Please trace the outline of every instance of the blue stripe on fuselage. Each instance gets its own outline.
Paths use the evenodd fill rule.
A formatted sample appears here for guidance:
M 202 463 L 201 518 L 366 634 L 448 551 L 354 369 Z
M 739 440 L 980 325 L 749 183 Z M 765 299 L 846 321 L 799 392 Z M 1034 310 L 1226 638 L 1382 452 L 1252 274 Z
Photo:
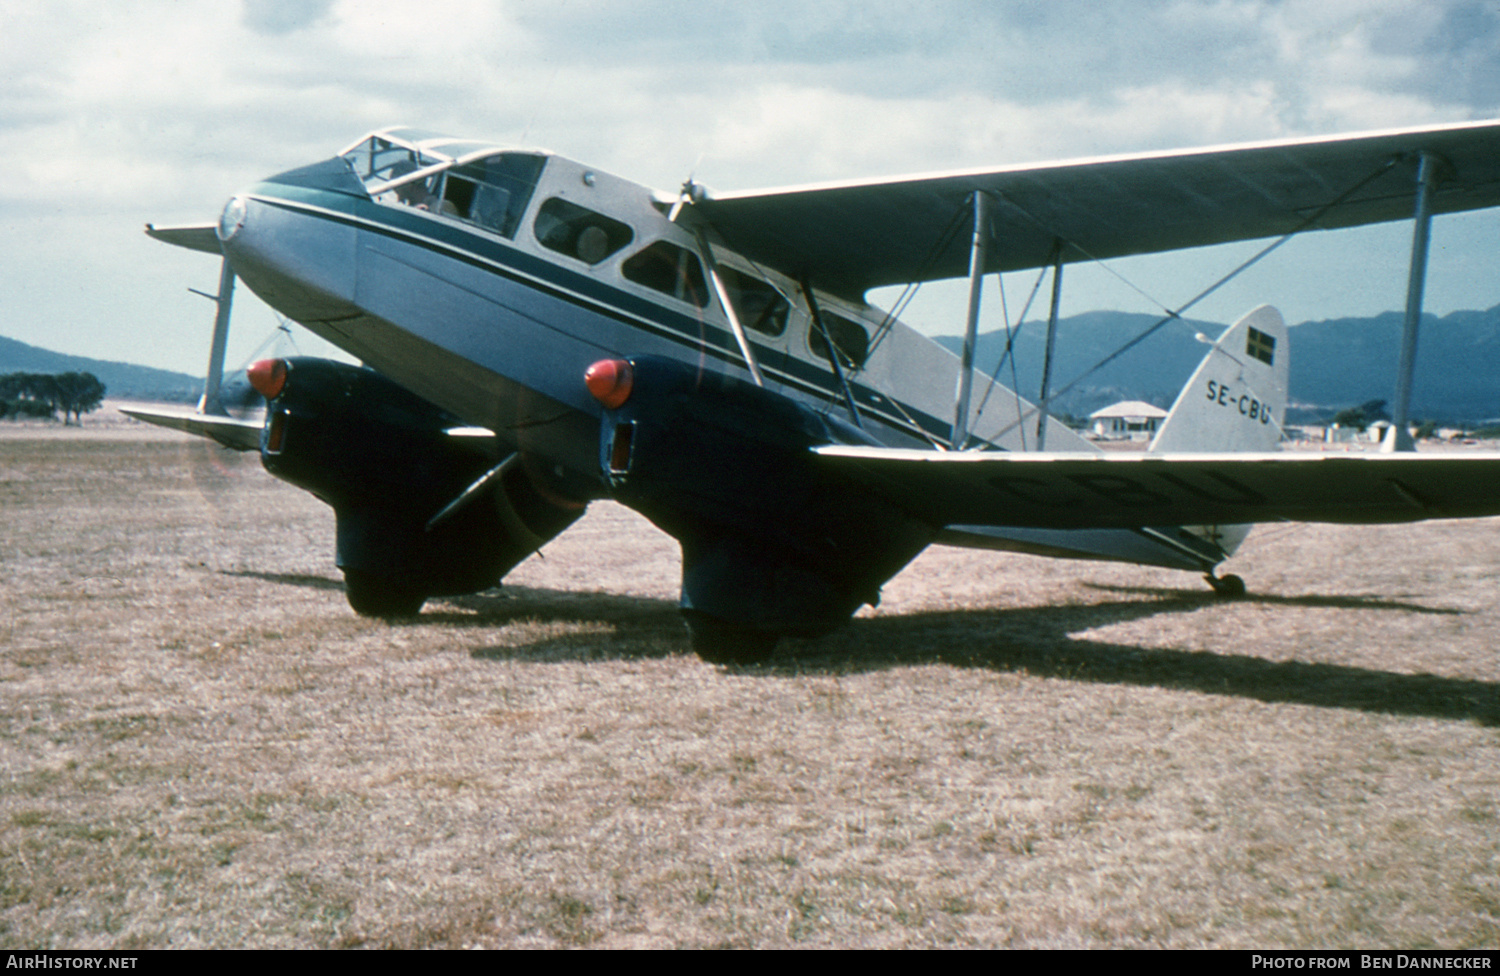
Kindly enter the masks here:
M 542 258 L 461 225 L 340 194 L 301 187 L 261 183 L 248 192 L 266 204 L 327 219 L 405 243 L 423 247 L 577 306 L 584 300 L 589 311 L 644 330 L 690 350 L 695 356 L 705 352 L 727 365 L 740 366 L 744 363 L 737 344 L 729 331 Z M 851 380 L 849 384 L 863 413 L 909 436 L 921 436 L 921 429 L 941 439 L 949 433 L 949 424 Z M 831 369 L 825 370 L 788 354 L 781 357 L 783 368 L 762 368 L 769 374 L 820 403 L 842 399 Z M 907 415 L 893 412 L 884 405 L 887 399 Z M 767 353 L 780 352 L 756 346 Z

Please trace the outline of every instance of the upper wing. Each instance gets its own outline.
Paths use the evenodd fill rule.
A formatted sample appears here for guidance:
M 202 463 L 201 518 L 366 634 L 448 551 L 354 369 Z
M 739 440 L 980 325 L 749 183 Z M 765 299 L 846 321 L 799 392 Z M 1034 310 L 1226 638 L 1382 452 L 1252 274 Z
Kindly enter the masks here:
M 866 484 L 933 526 L 978 525 L 1049 528 L 1115 528 L 1193 524 L 1233 524 L 1283 520 L 1346 523 L 1377 523 L 1500 515 L 1500 454 L 1334 454 L 1294 453 L 1203 455 L 1063 454 L 928 451 L 850 446 L 816 448 L 827 464 Z
M 755 260 L 855 299 L 872 287 L 963 276 L 968 273 L 968 198 L 977 190 L 997 198 L 990 271 L 1018 270 L 1050 264 L 1054 239 L 1068 243 L 1063 260 L 1118 257 L 1279 235 L 1302 228 L 1315 214 L 1314 228 L 1336 228 L 1412 217 L 1418 152 L 1436 152 L 1446 164 L 1433 198 L 1434 213 L 1446 213 L 1500 205 L 1500 119 L 1470 124 L 1071 161 L 986 170 L 707 195 L 698 207 L 731 247 Z

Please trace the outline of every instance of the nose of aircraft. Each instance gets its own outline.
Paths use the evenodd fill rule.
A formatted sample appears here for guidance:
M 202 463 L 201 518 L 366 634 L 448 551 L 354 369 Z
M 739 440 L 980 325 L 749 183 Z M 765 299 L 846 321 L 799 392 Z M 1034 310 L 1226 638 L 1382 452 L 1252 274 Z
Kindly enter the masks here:
M 217 233 L 231 266 L 242 281 L 271 306 L 296 321 L 315 321 L 345 318 L 358 313 L 355 304 L 356 230 L 314 207 L 289 200 L 276 200 L 257 193 L 237 195 L 229 200 L 221 215 Z

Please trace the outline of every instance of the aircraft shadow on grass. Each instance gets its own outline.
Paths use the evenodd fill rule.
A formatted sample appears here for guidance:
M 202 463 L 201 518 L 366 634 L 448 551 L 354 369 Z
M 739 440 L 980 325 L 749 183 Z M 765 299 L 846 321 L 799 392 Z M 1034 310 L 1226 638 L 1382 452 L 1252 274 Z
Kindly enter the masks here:
M 1180 591 L 1120 589 L 1160 596 L 1152 601 L 1135 600 L 1088 605 L 926 612 L 857 621 L 845 636 L 836 637 L 818 658 L 797 662 L 796 671 L 820 665 L 840 673 L 933 662 L 1089 682 L 1146 686 L 1234 696 L 1267 702 L 1356 709 L 1369 712 L 1476 721 L 1485 725 L 1500 725 L 1500 685 L 1489 682 L 1304 661 L 1275 661 L 1231 650 L 1193 651 L 1142 647 L 1074 637 L 1079 632 L 1159 615 L 1199 610 L 1216 602 L 1214 597 Z M 1451 615 L 1464 611 L 1431 608 L 1375 598 L 1306 596 L 1248 598 L 1253 602 L 1287 606 L 1325 607 Z
M 343 592 L 343 582 L 325 577 L 309 574 L 274 573 L 249 570 L 218 570 L 220 575 L 242 578 L 258 579 L 270 583 L 323 590 Z
M 859 619 L 827 639 L 791 642 L 771 665 L 738 669 L 741 673 L 796 674 L 847 674 L 934 663 L 1096 683 L 1177 689 L 1281 703 L 1478 722 L 1500 727 L 1500 685 L 1482 681 L 1300 661 L 1275 661 L 1230 651 L 1191 651 L 1151 648 L 1077 638 L 1079 632 L 1160 615 L 1190 612 L 1218 604 L 1216 597 L 1198 591 L 1093 585 L 1094 590 L 1153 597 L 1085 605 L 931 611 Z M 686 641 L 675 601 L 602 592 L 581 592 L 512 586 L 490 593 L 450 598 L 409 623 L 479 628 L 515 623 L 603 625 L 596 631 L 571 632 L 514 646 L 491 644 L 472 647 L 472 657 L 495 660 L 590 661 L 664 657 L 683 652 Z M 1466 612 L 1370 597 L 1308 595 L 1291 597 L 1264 595 L 1245 599 L 1265 605 L 1387 611 L 1452 616 Z M 274 583 L 337 590 L 339 582 L 316 576 L 229 571 L 225 575 L 253 577 Z
M 1383 599 L 1371 596 L 1347 595 L 1332 596 L 1311 594 L 1296 596 L 1279 596 L 1267 594 L 1251 594 L 1238 599 L 1244 602 L 1276 606 L 1345 609 L 1366 609 L 1393 610 L 1428 615 L 1457 616 L 1468 612 L 1460 609 L 1427 606 Z M 1212 605 L 1221 602 L 1217 595 L 1197 590 L 1184 590 L 1160 587 L 1130 587 L 1104 584 L 1084 583 L 1085 587 L 1096 591 L 1159 597 L 1163 599 L 1174 599 L 1199 605 Z

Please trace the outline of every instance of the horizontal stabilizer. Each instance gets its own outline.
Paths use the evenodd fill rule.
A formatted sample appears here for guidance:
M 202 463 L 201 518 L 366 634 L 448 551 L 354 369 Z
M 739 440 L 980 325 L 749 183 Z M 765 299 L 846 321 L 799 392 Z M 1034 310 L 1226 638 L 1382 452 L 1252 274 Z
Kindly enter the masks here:
M 223 254 L 216 232 L 216 224 L 206 224 L 159 226 L 147 223 L 145 232 L 153 238 L 173 245 L 217 255 Z
M 226 447 L 242 451 L 258 451 L 260 447 L 261 433 L 264 423 L 258 420 L 245 420 L 231 417 L 213 416 L 197 413 L 152 410 L 137 408 L 120 408 L 122 413 L 145 422 L 211 439 Z
M 919 518 L 935 526 L 980 525 L 1050 528 L 1107 528 L 1296 521 L 1367 524 L 1500 515 L 1500 453 L 1364 454 L 1277 453 L 1080 456 L 1076 454 L 935 451 L 835 445 L 815 449 L 827 464 L 874 489 Z

